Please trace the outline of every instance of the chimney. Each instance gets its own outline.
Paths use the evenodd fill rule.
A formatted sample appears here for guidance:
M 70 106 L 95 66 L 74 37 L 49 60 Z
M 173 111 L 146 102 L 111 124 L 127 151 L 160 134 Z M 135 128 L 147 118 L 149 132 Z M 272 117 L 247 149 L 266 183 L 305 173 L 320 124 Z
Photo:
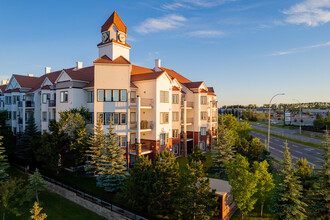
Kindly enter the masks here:
M 45 67 L 45 74 L 49 74 L 51 71 L 51 67 Z
M 7 84 L 7 80 L 2 80 L 1 83 L 2 85 L 6 85 Z
M 77 63 L 76 61 L 77 67 L 76 65 L 76 70 L 78 70 L 82 68 L 83 68 L 83 62 L 78 61 Z
M 33 77 L 35 75 L 31 74 L 28 74 L 29 77 Z
M 161 59 L 155 59 L 155 65 L 154 69 L 157 73 L 157 71 L 161 71 L 160 66 L 161 68 Z

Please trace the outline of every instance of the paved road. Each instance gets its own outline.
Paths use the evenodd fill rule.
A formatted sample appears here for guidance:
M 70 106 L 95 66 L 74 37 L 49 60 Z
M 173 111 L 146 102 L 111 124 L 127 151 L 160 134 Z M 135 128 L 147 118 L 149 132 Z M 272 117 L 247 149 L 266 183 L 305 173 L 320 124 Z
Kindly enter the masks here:
M 306 158 L 310 165 L 313 165 L 315 169 L 316 169 L 320 168 L 321 164 L 317 163 L 319 161 L 323 161 L 320 154 L 322 154 L 323 150 L 303 145 L 288 141 L 289 150 L 291 154 L 293 161 L 294 162 L 302 157 Z M 271 156 L 280 161 L 283 159 L 283 156 L 285 144 L 285 140 L 273 137 L 270 137 L 270 144 L 269 149 L 271 153 Z M 263 144 L 267 139 L 267 135 L 255 132 L 251 132 L 251 134 L 255 137 L 259 138 Z
M 295 134 L 293 133 L 299 133 L 299 129 L 288 129 L 282 128 L 284 129 L 278 128 L 271 128 L 271 133 L 277 134 L 279 135 L 288 137 L 306 142 L 313 143 L 317 144 L 322 145 L 323 140 L 318 139 L 310 137 L 303 136 Z M 258 125 L 250 124 L 252 127 L 253 128 L 268 132 L 268 128 L 267 126 L 262 124 Z

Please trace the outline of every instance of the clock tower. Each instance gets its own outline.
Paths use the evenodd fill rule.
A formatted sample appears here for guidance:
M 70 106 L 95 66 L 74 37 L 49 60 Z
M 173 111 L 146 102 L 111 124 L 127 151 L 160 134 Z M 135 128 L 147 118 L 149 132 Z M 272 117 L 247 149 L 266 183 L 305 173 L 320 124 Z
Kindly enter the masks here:
M 116 11 L 114 11 L 110 17 L 108 19 L 103 25 L 101 29 L 102 42 L 97 45 L 99 49 L 99 57 L 101 57 L 105 55 L 109 57 L 112 61 L 119 57 L 122 56 L 129 61 L 129 53 L 131 46 L 126 43 L 127 33 L 127 28 L 118 15 Z

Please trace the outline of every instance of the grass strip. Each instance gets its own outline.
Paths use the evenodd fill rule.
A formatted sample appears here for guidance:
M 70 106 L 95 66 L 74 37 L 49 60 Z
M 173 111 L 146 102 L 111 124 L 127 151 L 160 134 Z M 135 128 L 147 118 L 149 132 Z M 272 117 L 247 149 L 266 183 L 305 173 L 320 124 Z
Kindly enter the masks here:
M 322 145 L 319 145 L 314 143 L 306 142 L 292 138 L 279 135 L 278 134 L 270 133 L 271 136 L 284 140 L 290 141 L 296 143 L 304 145 L 315 148 L 322 149 Z M 252 131 L 253 131 L 267 135 L 268 135 L 268 132 L 253 128 L 252 127 Z

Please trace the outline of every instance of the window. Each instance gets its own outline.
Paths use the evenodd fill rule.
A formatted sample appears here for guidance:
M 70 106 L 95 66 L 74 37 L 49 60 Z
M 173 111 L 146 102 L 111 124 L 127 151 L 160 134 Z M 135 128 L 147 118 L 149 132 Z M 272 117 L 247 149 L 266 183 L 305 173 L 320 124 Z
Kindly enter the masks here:
M 42 103 L 45 104 L 47 103 L 47 100 L 49 100 L 50 94 L 46 93 L 45 93 L 43 94 L 42 95 Z
M 13 96 L 13 104 L 16 104 L 19 100 L 19 96 Z
M 67 103 L 68 101 L 68 91 L 61 91 L 60 96 L 60 102 L 63 103 Z
M 127 91 L 125 90 L 121 90 L 121 96 L 120 101 L 125 102 L 127 101 Z
M 94 91 L 87 91 L 87 103 L 93 103 L 94 101 Z
M 90 112 L 90 118 L 91 119 L 87 120 L 87 124 L 94 124 L 94 112 Z M 55 118 L 55 117 L 54 116 L 54 118 Z
M 112 95 L 112 91 L 110 90 L 105 90 L 105 94 L 104 101 L 107 102 L 111 102 L 112 100 L 111 101 Z
M 178 146 L 179 145 L 175 144 L 172 146 L 172 150 L 175 155 L 178 154 Z
M 177 129 L 173 129 L 172 132 L 172 138 L 178 138 L 179 130 Z
M 206 135 L 206 127 L 201 127 L 201 135 Z
M 47 112 L 42 112 L 42 116 L 43 122 L 46 122 L 47 120 Z
M 160 103 L 168 103 L 169 101 L 169 92 L 167 91 L 160 91 Z
M 119 92 L 120 94 L 119 90 L 113 90 L 113 101 L 116 102 L 120 101 L 119 96 Z
M 11 118 L 11 116 L 12 112 L 8 111 L 7 115 L 7 119 L 10 120 Z
M 200 142 L 200 150 L 204 151 L 205 149 L 205 142 Z
M 7 105 L 11 105 L 11 96 L 6 96 L 5 99 L 5 104 Z
M 201 96 L 201 105 L 206 105 L 207 103 L 207 96 Z
M 179 102 L 179 95 L 178 94 L 174 94 L 172 97 L 172 103 L 174 104 L 178 104 Z
M 16 120 L 17 118 L 17 112 L 15 111 L 13 111 L 13 120 Z
M 172 121 L 179 121 L 179 112 L 172 112 Z
M 110 123 L 111 117 L 111 113 L 107 112 L 105 113 L 104 114 L 104 121 L 105 119 L 104 123 L 105 125 L 109 125 Z
M 136 92 L 137 91 L 131 91 L 130 94 L 130 102 L 132 103 L 136 103 L 136 97 L 137 99 Z
M 136 138 L 136 134 L 135 133 L 131 133 L 130 136 L 130 144 L 135 144 Z
M 119 146 L 124 147 L 126 147 L 127 142 L 126 144 L 127 140 L 126 142 L 127 139 L 126 136 L 120 136 L 120 140 L 119 138 L 120 142 Z
M 207 120 L 207 112 L 206 111 L 202 111 L 201 114 L 201 120 Z
M 121 113 L 120 116 L 120 124 L 126 124 L 126 113 Z
M 168 133 L 164 133 L 160 134 L 160 145 L 163 145 L 168 144 Z
M 160 115 L 160 123 L 163 124 L 168 124 L 169 122 L 169 113 L 167 112 L 161 112 Z
M 104 90 L 98 90 L 98 94 L 97 101 L 102 102 L 104 101 Z
M 115 125 L 119 124 L 119 113 L 113 113 L 113 122 Z

